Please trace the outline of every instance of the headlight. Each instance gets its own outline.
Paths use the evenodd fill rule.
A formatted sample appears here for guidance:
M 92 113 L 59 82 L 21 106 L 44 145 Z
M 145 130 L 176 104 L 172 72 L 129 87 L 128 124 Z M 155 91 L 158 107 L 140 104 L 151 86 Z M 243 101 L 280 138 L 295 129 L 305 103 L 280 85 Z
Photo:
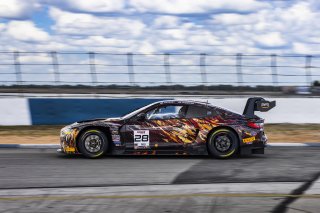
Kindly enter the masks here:
M 66 135 L 70 134 L 72 129 L 67 127 L 63 128 L 62 128 L 60 132 L 60 137 L 64 137 Z

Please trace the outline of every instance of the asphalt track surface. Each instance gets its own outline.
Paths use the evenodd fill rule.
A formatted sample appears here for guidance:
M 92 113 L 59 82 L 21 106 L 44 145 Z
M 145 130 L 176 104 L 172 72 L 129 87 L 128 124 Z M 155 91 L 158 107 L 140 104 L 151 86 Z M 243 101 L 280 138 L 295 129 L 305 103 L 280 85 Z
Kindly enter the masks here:
M 290 212 L 319 212 L 320 206 L 320 147 L 269 147 L 264 155 L 245 156 L 226 160 L 218 160 L 203 156 L 107 156 L 103 158 L 91 160 L 78 156 L 58 156 L 53 149 L 0 149 L 0 212 L 155 212 Z

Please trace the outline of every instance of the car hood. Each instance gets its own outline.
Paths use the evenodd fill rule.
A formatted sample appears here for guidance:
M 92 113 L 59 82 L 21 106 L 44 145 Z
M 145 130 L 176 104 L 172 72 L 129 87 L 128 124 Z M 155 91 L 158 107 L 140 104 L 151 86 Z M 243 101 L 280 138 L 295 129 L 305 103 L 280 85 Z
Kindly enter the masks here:
M 97 118 L 95 119 L 91 119 L 78 121 L 72 124 L 71 123 L 71 127 L 77 127 L 91 125 L 96 125 L 103 124 L 105 126 L 119 125 L 123 123 L 124 121 L 120 118 Z

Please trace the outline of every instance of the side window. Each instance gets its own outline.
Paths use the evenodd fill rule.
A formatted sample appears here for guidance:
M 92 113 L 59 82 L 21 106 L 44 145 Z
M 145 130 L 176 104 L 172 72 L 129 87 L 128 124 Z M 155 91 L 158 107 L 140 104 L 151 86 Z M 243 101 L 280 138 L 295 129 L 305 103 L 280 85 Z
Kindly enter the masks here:
M 198 106 L 194 106 L 190 105 L 188 108 L 186 115 L 186 118 L 199 118 L 210 117 L 214 117 L 217 113 L 213 110 L 215 109 L 211 109 L 204 107 Z
M 186 107 L 187 106 L 178 105 L 180 106 L 174 105 L 167 105 L 165 106 L 159 107 L 152 110 L 146 113 L 146 117 L 148 120 L 167 119 L 172 119 L 183 118 L 185 117 Z

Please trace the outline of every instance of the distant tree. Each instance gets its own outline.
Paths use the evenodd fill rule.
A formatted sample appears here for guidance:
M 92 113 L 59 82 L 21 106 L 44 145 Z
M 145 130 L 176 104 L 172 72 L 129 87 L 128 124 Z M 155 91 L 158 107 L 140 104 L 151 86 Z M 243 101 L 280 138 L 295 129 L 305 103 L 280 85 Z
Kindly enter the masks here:
M 318 81 L 314 81 L 313 83 L 313 86 L 320 86 L 320 81 L 316 80 Z

